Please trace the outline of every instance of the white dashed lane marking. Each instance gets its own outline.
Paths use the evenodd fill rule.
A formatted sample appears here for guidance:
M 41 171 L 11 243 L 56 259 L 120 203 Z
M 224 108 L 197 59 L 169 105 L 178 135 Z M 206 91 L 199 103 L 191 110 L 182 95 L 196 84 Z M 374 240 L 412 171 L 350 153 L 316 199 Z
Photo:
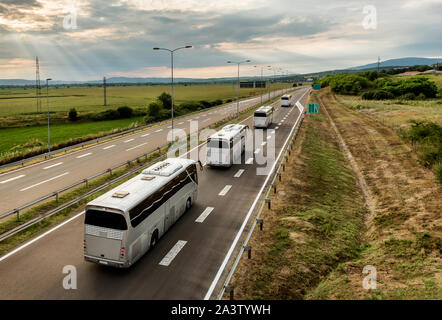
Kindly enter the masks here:
M 93 153 L 88 153 L 75 157 L 78 159 L 80 159 L 87 156 L 91 155 Z
M 19 191 L 25 191 L 40 185 L 51 181 L 66 175 L 70 173 L 68 172 L 66 172 L 64 173 L 54 177 L 38 183 L 28 187 L 22 189 Z
M 214 207 L 207 207 L 202 213 L 195 221 L 195 222 L 199 223 L 203 223 L 205 219 L 209 216 L 209 214 L 213 211 Z
M 12 181 L 19 179 L 25 176 L 26 175 L 20 175 L 15 177 L 14 177 L 0 182 L 0 184 L 2 184 Z
M 233 185 L 226 185 L 221 191 L 218 195 L 220 196 L 224 196 L 228 193 L 232 186 Z
M 111 145 L 111 146 L 104 147 L 103 150 L 105 150 L 115 147 L 115 145 Z
M 238 171 L 234 176 L 235 178 L 239 178 L 243 173 L 245 170 L 243 169 L 242 169 L 238 170 Z
M 170 264 L 178 254 L 183 248 L 186 245 L 187 241 L 179 240 L 174 246 L 160 262 L 159 265 L 165 266 L 169 266 Z
M 60 162 L 55 164 L 42 168 L 45 170 L 58 166 L 64 163 L 62 162 Z

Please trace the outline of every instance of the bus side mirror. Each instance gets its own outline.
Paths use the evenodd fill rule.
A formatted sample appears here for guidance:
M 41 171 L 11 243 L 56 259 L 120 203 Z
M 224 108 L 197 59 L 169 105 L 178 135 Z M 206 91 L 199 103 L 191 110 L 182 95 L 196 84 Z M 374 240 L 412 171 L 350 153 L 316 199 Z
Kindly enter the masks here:
M 198 160 L 198 162 L 200 166 L 200 171 L 203 171 L 203 166 L 200 160 Z

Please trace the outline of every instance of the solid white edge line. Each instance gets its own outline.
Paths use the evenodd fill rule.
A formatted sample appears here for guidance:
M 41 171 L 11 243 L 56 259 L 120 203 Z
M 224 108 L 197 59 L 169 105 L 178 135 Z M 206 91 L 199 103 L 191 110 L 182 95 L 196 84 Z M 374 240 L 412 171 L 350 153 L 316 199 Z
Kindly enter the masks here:
M 197 223 L 203 223 L 205 220 L 210 214 L 214 209 L 214 207 L 207 207 L 195 221 Z
M 208 300 L 211 296 L 216 285 L 230 258 L 231 254 L 232 254 L 241 235 L 259 199 L 261 194 L 264 189 L 270 178 L 270 175 L 268 175 L 256 197 L 236 236 L 222 263 L 203 300 Z M 300 118 L 301 118 L 302 112 L 300 112 L 299 116 L 291 130 L 279 154 L 277 159 L 274 163 L 270 172 L 273 172 L 279 159 L 283 152 L 287 143 L 289 140 Z M 298 103 L 302 99 L 305 94 L 309 91 L 309 89 L 299 98 Z
M 42 238 L 56 230 L 70 222 L 77 218 L 85 213 L 85 211 L 83 211 L 78 214 L 72 217 L 58 225 L 42 234 L 33 239 L 19 247 L 8 253 L 0 258 L 0 262 L 6 259 L 16 253 L 27 247 Z
M 22 175 L 21 175 L 5 180 L 0 182 L 0 184 L 4 184 L 8 182 L 10 182 L 21 178 L 25 176 L 24 174 Z

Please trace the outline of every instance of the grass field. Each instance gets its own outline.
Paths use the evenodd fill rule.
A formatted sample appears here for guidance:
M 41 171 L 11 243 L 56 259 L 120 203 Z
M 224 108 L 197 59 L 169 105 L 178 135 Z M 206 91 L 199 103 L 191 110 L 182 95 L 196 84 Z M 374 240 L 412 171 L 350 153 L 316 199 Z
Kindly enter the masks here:
M 51 144 L 57 144 L 68 140 L 86 136 L 90 134 L 97 134 L 101 132 L 109 132 L 118 128 L 125 128 L 143 121 L 143 117 L 136 118 L 125 119 L 95 122 L 72 124 L 51 125 Z M 17 152 L 25 150 L 30 148 L 23 146 L 30 141 L 37 140 L 41 142 L 43 147 L 47 145 L 47 126 L 32 126 L 34 127 L 0 129 L 0 158 L 14 148 Z
M 269 211 L 266 207 L 261 217 L 264 221 L 264 230 L 255 230 L 249 243 L 253 252 L 251 260 L 243 256 L 231 283 L 235 289 L 235 299 L 433 299 L 440 300 L 442 296 L 441 264 L 442 230 L 440 187 L 436 182 L 431 171 L 419 165 L 417 157 L 392 129 L 354 110 L 350 110 L 336 100 L 327 88 L 309 97 L 315 103 L 317 95 L 321 97 L 365 180 L 369 193 L 369 201 L 363 198 L 360 185 L 341 148 L 332 127 L 321 106 L 318 115 L 307 115 L 299 133 L 293 150 L 282 176 L 282 181 L 276 184 L 277 192 L 270 195 L 272 207 Z M 367 274 L 363 274 L 364 266 L 373 265 L 377 271 L 377 289 L 363 289 L 363 281 Z M 367 210 L 364 201 L 373 204 L 373 210 Z
M 66 113 L 72 108 L 76 108 L 79 113 L 92 112 L 98 112 L 122 106 L 128 106 L 134 108 L 144 108 L 158 96 L 163 92 L 170 92 L 170 85 L 155 85 L 153 86 L 115 86 L 107 87 L 107 106 L 103 106 L 103 88 L 97 87 L 73 87 L 69 88 L 63 87 L 58 88 L 54 86 L 49 87 L 49 102 L 51 111 Z M 36 108 L 35 89 L 27 88 L 18 88 L 14 89 L 0 89 L 0 117 L 26 115 L 36 112 Z M 175 103 L 178 104 L 189 101 L 212 100 L 220 99 L 224 100 L 232 98 L 232 84 L 193 84 L 191 85 L 175 85 L 174 90 Z M 252 95 L 256 95 L 260 93 L 260 89 L 240 89 L 240 97 L 246 97 Z M 42 89 L 42 106 L 44 112 L 46 109 L 46 88 Z M 288 84 L 276 83 L 271 86 L 272 90 L 288 86 Z
M 155 100 L 161 93 L 170 91 L 170 86 L 164 85 L 154 86 L 123 86 L 107 88 L 107 106 L 103 106 L 103 89 L 96 87 L 80 87 L 64 88 L 49 87 L 51 117 L 55 123 L 51 125 L 51 144 L 57 144 L 73 139 L 85 137 L 89 135 L 102 135 L 115 130 L 119 130 L 142 123 L 144 117 L 135 117 L 128 119 L 89 122 L 71 123 L 66 119 L 68 111 L 74 107 L 79 113 L 98 112 L 123 106 L 128 106 L 134 108 L 145 108 L 150 102 Z M 46 123 L 46 114 L 35 114 L 35 89 L 14 88 L 14 89 L 0 89 L 0 123 L 8 125 L 8 122 L 14 122 L 14 127 L 18 123 L 20 127 L 8 128 L 0 128 L 0 159 L 6 159 L 18 153 L 28 152 L 47 145 L 47 125 L 40 125 Z M 202 85 L 176 85 L 174 94 L 176 106 L 184 102 L 205 100 L 210 101 L 220 99 L 225 101 L 232 98 L 232 84 L 224 84 Z M 260 89 L 240 89 L 240 98 L 261 94 Z M 288 84 L 277 83 L 271 85 L 271 90 L 287 88 Z M 42 108 L 46 111 L 46 100 L 42 98 Z

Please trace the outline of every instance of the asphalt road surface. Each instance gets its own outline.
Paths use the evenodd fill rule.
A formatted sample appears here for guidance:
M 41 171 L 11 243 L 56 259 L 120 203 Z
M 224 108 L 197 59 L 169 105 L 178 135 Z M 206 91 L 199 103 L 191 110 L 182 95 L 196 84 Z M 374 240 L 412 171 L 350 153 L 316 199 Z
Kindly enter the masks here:
M 83 258 L 83 232 L 84 214 L 80 214 L 60 227 L 36 239 L 28 245 L 0 258 L 0 299 L 203 299 L 207 293 L 252 204 L 257 196 L 267 176 L 256 175 L 257 163 L 248 164 L 242 163 L 226 169 L 205 168 L 199 175 L 199 192 L 198 199 L 193 205 L 159 241 L 154 250 L 150 251 L 129 269 L 116 269 L 85 262 Z M 275 104 L 274 122 L 269 129 L 264 130 L 264 139 L 271 139 L 275 135 L 276 156 L 278 155 L 299 115 L 298 107 L 280 107 L 279 101 Z M 65 275 L 62 271 L 66 265 L 75 266 L 77 273 L 77 289 L 65 290 L 62 285 Z M 180 243 L 181 248 L 167 266 L 160 264 L 164 257 Z M 85 171 L 97 161 L 105 161 L 109 157 L 106 153 L 92 161 L 92 157 L 82 165 Z M 301 101 L 304 105 L 306 88 L 293 93 L 293 103 L 302 97 Z M 257 153 L 266 151 L 264 145 L 253 146 Z M 253 128 L 252 117 L 243 122 Z M 210 212 L 205 219 L 198 219 L 203 212 Z M 137 143 L 141 143 L 140 134 L 136 134 Z M 124 141 L 119 141 L 117 145 L 124 145 Z M 94 148 L 86 152 L 94 152 Z M 219 292 L 214 291 L 212 297 Z
M 94 175 L 145 153 L 153 151 L 167 143 L 167 135 L 171 126 L 170 122 L 129 135 L 61 156 L 43 162 L 6 173 L 0 174 L 0 214 L 14 209 Z M 200 128 L 206 127 L 236 113 L 236 102 L 221 107 L 199 113 L 188 117 L 176 119 L 173 128 L 182 129 L 189 133 L 189 124 L 191 120 L 197 121 Z M 241 101 L 239 110 L 244 110 L 261 102 L 260 96 Z M 283 93 L 281 91 L 271 92 L 272 98 Z M 269 95 L 264 95 L 265 99 Z

